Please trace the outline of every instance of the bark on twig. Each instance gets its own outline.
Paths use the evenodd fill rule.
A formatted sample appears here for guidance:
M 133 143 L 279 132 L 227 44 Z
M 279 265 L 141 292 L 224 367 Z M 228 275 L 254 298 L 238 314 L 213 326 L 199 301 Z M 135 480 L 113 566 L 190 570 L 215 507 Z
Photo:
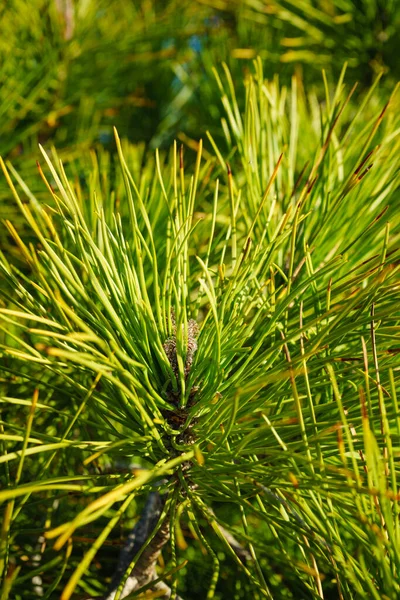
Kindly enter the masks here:
M 242 563 L 246 563 L 247 561 L 251 561 L 252 559 L 250 552 L 244 547 L 242 545 L 229 531 L 222 526 L 223 525 L 218 524 L 218 527 L 221 533 L 224 537 L 230 546 Z
M 133 559 L 146 543 L 157 524 L 163 509 L 163 500 L 158 492 L 151 492 L 139 520 L 129 534 L 125 544 L 120 553 L 119 562 L 108 593 L 103 600 L 114 600 L 117 590 Z M 157 578 L 156 563 L 162 549 L 169 539 L 170 535 L 169 521 L 167 519 L 161 526 L 151 541 L 143 551 L 124 585 L 120 598 L 121 600 L 133 592 L 148 584 Z M 172 599 L 170 588 L 162 582 L 157 582 L 151 589 L 155 591 L 165 592 L 159 597 L 164 600 L 183 600 L 177 596 Z
M 244 563 L 253 559 L 249 551 L 224 527 L 217 521 L 216 516 L 212 508 L 208 507 L 209 514 L 213 516 L 220 532 L 240 560 Z

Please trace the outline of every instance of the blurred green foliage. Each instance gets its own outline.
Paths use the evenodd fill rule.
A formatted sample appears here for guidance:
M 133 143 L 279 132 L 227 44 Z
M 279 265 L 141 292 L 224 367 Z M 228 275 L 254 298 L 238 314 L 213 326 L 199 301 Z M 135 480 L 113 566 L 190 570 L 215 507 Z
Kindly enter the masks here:
M 155 146 L 168 145 L 180 131 L 197 138 L 207 129 L 217 125 L 220 110 L 210 67 L 225 59 L 236 78 L 241 79 L 251 60 L 259 54 L 265 60 L 265 73 L 268 78 L 278 72 L 282 83 L 288 83 L 293 72 L 301 73 L 306 83 L 321 86 L 321 68 L 325 69 L 337 78 L 345 61 L 349 64 L 348 77 L 368 86 L 377 73 L 383 70 L 390 85 L 399 76 L 400 68 L 397 58 L 400 50 L 399 24 L 400 4 L 394 1 L 303 0 L 299 2 L 291 0 L 80 0 L 11 0 L 3 5 L 0 14 L 1 39 L 0 44 L 0 154 L 14 156 L 36 150 L 36 141 L 51 141 L 60 146 L 99 143 L 107 145 L 111 142 L 111 129 L 114 124 L 132 141 L 145 141 Z
M 24 175 L 31 176 L 38 153 L 37 144 L 55 144 L 67 163 L 85 147 L 105 147 L 113 152 L 112 127 L 116 126 L 123 136 L 134 142 L 143 142 L 151 148 L 168 145 L 177 137 L 190 144 L 190 139 L 199 139 L 209 129 L 219 142 L 223 139 L 219 125 L 222 113 L 212 68 L 226 60 L 235 81 L 240 81 L 251 67 L 252 59 L 259 54 L 264 60 L 264 73 L 269 79 L 278 74 L 282 84 L 289 84 L 294 72 L 306 86 L 315 88 L 320 99 L 324 96 L 321 69 L 335 82 L 344 63 L 348 62 L 347 79 L 367 87 L 379 71 L 385 73 L 383 89 L 391 89 L 400 72 L 398 57 L 400 50 L 399 22 L 400 5 L 397 1 L 363 0 L 301 0 L 102 0 L 8 0 L 0 9 L 0 155 L 11 159 Z M 0 217 L 19 217 L 2 180 L 0 186 Z M 0 248 L 8 248 L 9 242 L 0 229 Z

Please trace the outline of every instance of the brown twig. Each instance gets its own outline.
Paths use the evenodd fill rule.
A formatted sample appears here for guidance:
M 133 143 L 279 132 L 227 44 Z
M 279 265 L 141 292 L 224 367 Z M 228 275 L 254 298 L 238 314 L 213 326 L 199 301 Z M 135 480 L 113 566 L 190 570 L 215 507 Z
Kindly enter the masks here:
M 119 597 L 122 600 L 135 591 L 157 579 L 156 566 L 157 560 L 163 547 L 170 538 L 169 520 L 165 520 L 152 539 L 146 546 L 147 541 L 150 537 L 158 523 L 164 505 L 164 501 L 158 492 L 151 492 L 148 498 L 140 518 L 128 536 L 125 544 L 120 553 L 118 565 L 108 592 L 102 600 L 114 600 L 116 593 L 128 570 L 135 556 L 142 551 L 134 567 L 126 580 Z M 183 600 L 178 596 L 172 599 L 170 588 L 162 582 L 156 582 L 151 591 L 164 592 L 160 598 L 167 600 Z

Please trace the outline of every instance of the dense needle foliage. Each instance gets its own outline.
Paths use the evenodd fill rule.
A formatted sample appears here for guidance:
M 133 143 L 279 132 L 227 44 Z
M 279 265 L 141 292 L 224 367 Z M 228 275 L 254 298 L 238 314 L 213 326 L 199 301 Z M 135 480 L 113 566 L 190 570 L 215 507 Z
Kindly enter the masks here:
M 6 47 L 2 76 L 20 78 L 20 92 L 1 95 L 2 121 L 1 199 L 4 220 L 0 258 L 0 503 L 3 519 L 0 539 L 1 600 L 104 598 L 118 563 L 118 553 L 153 491 L 161 495 L 162 511 L 147 545 L 167 530 L 156 576 L 184 599 L 396 598 L 400 595 L 400 523 L 399 523 L 399 96 L 393 84 L 394 68 L 383 51 L 376 53 L 389 76 L 373 75 L 378 58 L 371 64 L 350 54 L 360 38 L 339 46 L 351 75 L 334 63 L 337 30 L 324 31 L 334 17 L 329 3 L 198 2 L 196 13 L 191 4 L 112 2 L 120 13 L 114 24 L 93 3 L 34 2 L 31 35 L 45 29 L 50 34 L 40 38 L 53 59 L 45 66 L 31 37 L 24 42 L 26 63 Z M 319 75 L 270 77 L 271 64 L 257 57 L 242 74 L 240 59 L 257 54 L 257 23 L 263 24 L 267 14 L 272 39 L 282 27 L 299 28 L 307 14 L 311 39 L 300 40 L 312 54 L 319 40 L 326 45 L 326 65 L 332 71 Z M 18 37 L 24 29 L 24 1 L 14 2 L 17 23 L 5 9 L 1 17 Z M 367 11 L 342 1 L 334 10 L 372 20 L 379 3 L 366 2 Z M 135 88 L 142 92 L 143 128 L 132 134 L 135 111 L 127 99 Z M 185 54 L 195 79 L 187 81 L 170 53 Z M 397 19 L 395 4 L 386 4 L 387 40 Z M 144 55 L 133 61 L 139 71 L 132 73 L 123 59 L 134 49 Z M 150 584 L 136 590 L 129 597 L 159 597 Z M 156 122 L 146 119 L 146 100 L 158 107 Z M 134 62 L 157 57 L 154 73 Z M 306 73 L 310 53 L 295 55 Z M 35 142 L 42 141 L 37 168 L 33 159 Z M 123 36 L 134 10 L 136 29 Z M 245 46 L 249 31 L 254 33 L 254 48 Z M 159 151 L 128 138 L 163 146 Z M 357 89 L 353 75 L 358 67 L 361 81 Z M 172 25 L 172 16 L 182 20 L 182 28 Z M 185 93 L 197 81 L 200 92 Z M 169 140 L 176 133 L 186 144 Z M 106 52 L 113 46 L 113 65 Z

